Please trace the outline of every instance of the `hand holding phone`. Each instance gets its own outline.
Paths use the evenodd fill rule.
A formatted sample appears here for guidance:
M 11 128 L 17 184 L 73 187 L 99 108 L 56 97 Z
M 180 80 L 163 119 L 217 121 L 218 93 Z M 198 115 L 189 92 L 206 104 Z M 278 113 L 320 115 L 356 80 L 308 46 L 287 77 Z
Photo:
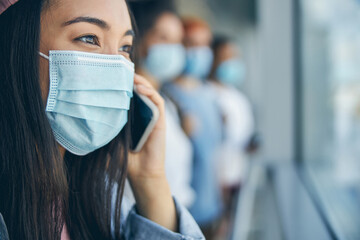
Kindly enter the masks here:
M 140 134 L 142 139 L 146 139 L 142 148 L 138 153 L 129 152 L 129 158 L 127 171 L 129 180 L 134 193 L 139 214 L 149 219 L 162 226 L 169 228 L 171 230 L 176 228 L 172 227 L 177 225 L 176 210 L 168 182 L 167 182 L 165 170 L 165 137 L 166 133 L 165 112 L 164 100 L 160 95 L 146 79 L 139 75 L 135 75 L 134 82 L 138 92 L 147 97 L 156 107 L 152 117 L 144 119 L 154 119 L 143 121 L 147 127 L 141 129 L 152 129 L 150 130 L 145 130 L 144 134 Z M 138 105 L 133 122 L 138 121 L 143 117 L 143 111 L 139 111 Z M 151 110 L 153 104 L 146 104 L 147 100 L 141 99 Z M 140 130 L 134 123 L 132 129 L 136 131 Z M 133 149 L 139 148 L 140 140 L 137 148 L 135 143 Z M 159 210 L 167 213 L 159 215 Z M 152 114 L 145 114 L 145 116 L 152 116 Z M 152 132 L 147 136 L 146 132 Z M 132 110 L 137 107 L 132 106 Z M 135 135 L 133 130 L 132 134 Z M 145 123 L 150 122 L 150 124 Z M 151 124 L 151 122 L 156 124 Z
M 134 110 L 133 119 L 131 123 L 131 144 L 130 149 L 134 152 L 139 152 L 142 148 L 146 142 L 148 138 L 156 124 L 156 123 L 159 118 L 159 110 L 151 100 L 144 96 L 138 93 L 135 89 L 133 98 L 134 104 Z

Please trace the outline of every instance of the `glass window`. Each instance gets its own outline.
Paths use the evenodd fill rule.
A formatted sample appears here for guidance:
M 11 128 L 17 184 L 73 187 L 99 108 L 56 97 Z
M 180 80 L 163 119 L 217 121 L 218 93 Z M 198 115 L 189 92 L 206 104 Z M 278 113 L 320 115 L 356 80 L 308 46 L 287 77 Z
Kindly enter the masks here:
M 319 206 L 325 217 L 339 239 L 360 239 L 360 86 L 360 0 L 300 0 L 301 18 L 301 63 L 302 67 L 301 98 L 302 160 L 306 167 L 309 182 Z

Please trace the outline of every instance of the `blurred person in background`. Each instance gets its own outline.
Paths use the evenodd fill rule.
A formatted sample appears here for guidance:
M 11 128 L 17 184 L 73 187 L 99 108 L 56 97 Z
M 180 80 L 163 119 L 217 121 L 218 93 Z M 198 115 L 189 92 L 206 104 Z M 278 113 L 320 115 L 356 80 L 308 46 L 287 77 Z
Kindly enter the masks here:
M 183 19 L 184 28 L 186 32 L 186 37 L 184 40 L 184 44 L 186 47 L 186 67 L 184 71 L 184 75 L 197 80 L 205 80 L 208 78 L 213 62 L 213 52 L 210 46 L 212 39 L 212 33 L 208 24 L 204 20 L 197 18 L 193 17 L 189 17 Z M 198 83 L 198 81 L 195 82 Z
M 156 0 L 154 1 L 145 1 L 131 2 L 130 6 L 137 22 L 138 31 L 137 48 L 138 62 L 136 72 L 146 77 L 153 86 L 159 91 L 163 83 L 174 80 L 182 73 L 185 65 L 185 50 L 182 44 L 184 33 L 181 20 L 176 14 L 175 9 L 171 1 L 166 1 Z M 166 133 L 166 162 L 165 160 L 166 172 L 172 193 L 177 199 L 180 202 L 187 207 L 191 206 L 195 197 L 195 193 L 191 186 L 192 166 L 193 149 L 189 139 L 181 127 L 177 108 L 170 99 L 164 95 L 167 132 Z
M 200 19 L 196 18 L 188 18 L 184 20 L 184 28 L 185 32 L 184 43 L 187 55 L 187 63 L 182 76 L 167 84 L 163 88 L 164 92 L 175 102 L 181 113 L 181 120 L 183 128 L 190 138 L 194 148 L 193 171 L 192 185 L 196 193 L 196 198 L 194 204 L 190 207 L 190 211 L 202 229 L 207 239 L 212 239 L 215 234 L 222 208 L 220 189 L 216 175 L 216 166 L 214 157 L 221 140 L 221 118 L 216 103 L 214 92 L 206 86 L 205 80 L 211 69 L 212 57 L 210 46 L 212 39 L 212 33 L 207 23 Z
M 241 185 L 246 177 L 248 168 L 247 155 L 247 150 L 254 133 L 254 118 L 250 102 L 245 95 L 238 90 L 238 89 L 244 81 L 246 76 L 246 67 L 235 44 L 230 39 L 225 36 L 219 36 L 214 39 L 212 46 L 214 54 L 214 61 L 209 81 L 210 85 L 216 93 L 217 97 L 217 103 L 221 111 L 223 122 L 223 139 L 220 150 L 217 155 L 218 173 L 223 192 L 224 201 L 226 208 L 222 226 L 228 229 L 235 208 L 237 196 Z

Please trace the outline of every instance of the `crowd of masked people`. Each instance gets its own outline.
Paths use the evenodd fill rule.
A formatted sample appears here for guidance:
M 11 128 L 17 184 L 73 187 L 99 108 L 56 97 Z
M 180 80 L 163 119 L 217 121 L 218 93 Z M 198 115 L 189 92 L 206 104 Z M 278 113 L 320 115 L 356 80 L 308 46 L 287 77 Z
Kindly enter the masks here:
M 205 235 L 206 239 L 225 239 L 230 236 L 239 190 L 247 175 L 249 163 L 248 157 L 254 135 L 254 119 L 250 103 L 247 98 L 239 89 L 246 77 L 246 68 L 239 49 L 232 39 L 228 36 L 214 34 L 206 21 L 195 16 L 180 17 L 171 1 L 142 1 L 130 3 L 130 8 L 137 22 L 137 52 L 136 73 L 146 77 L 161 94 L 165 101 L 166 123 L 167 128 L 166 141 L 166 171 L 172 192 L 177 199 L 188 208 Z M 132 198 L 131 191 L 128 187 L 125 191 L 125 196 Z

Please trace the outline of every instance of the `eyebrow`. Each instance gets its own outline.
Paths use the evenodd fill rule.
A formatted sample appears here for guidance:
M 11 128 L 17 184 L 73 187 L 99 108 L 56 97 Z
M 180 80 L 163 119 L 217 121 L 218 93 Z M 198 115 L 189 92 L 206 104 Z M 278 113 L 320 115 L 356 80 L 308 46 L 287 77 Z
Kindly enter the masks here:
M 131 29 L 127 31 L 124 35 L 125 36 L 131 36 L 135 38 L 135 34 L 134 30 Z
M 107 23 L 103 20 L 97 18 L 91 17 L 77 17 L 62 24 L 62 26 L 66 26 L 77 23 L 84 22 L 96 25 L 101 28 L 104 29 L 109 30 L 110 28 L 109 24 Z M 130 36 L 135 37 L 135 33 L 134 30 L 131 29 L 125 32 L 124 36 Z
M 104 29 L 109 30 L 110 28 L 110 26 L 104 21 L 100 19 L 92 17 L 77 17 L 62 24 L 62 26 L 66 26 L 77 23 L 84 22 L 96 25 L 101 28 Z

